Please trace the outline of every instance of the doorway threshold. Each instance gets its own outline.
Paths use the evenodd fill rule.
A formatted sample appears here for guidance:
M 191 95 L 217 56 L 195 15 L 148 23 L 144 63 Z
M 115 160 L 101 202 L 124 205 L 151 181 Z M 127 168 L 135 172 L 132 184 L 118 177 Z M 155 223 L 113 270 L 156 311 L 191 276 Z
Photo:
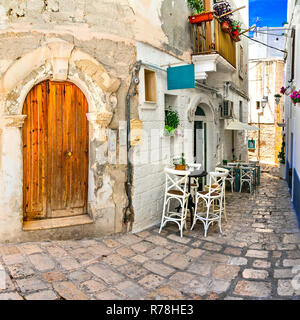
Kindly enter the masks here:
M 69 217 L 56 218 L 50 219 L 39 220 L 31 221 L 24 221 L 23 226 L 23 230 L 26 231 L 34 231 L 50 229 L 61 228 L 75 226 L 82 225 L 91 224 L 95 221 L 88 216 L 90 215 L 84 214 L 86 215 L 81 215 Z

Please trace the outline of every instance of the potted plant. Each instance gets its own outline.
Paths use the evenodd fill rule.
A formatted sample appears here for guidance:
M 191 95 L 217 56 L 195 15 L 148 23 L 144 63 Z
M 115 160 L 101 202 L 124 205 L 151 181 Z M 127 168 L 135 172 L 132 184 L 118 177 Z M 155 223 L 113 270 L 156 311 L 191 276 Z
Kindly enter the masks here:
M 291 99 L 295 106 L 297 103 L 300 103 L 300 91 L 293 91 L 291 95 L 290 96 Z
M 190 24 L 195 24 L 203 22 L 212 21 L 213 19 L 213 11 L 211 11 L 205 12 L 205 7 L 203 1 L 204 0 L 188 0 L 188 5 L 193 11 L 193 15 L 189 17 L 189 20 Z
M 217 17 L 223 16 L 222 15 L 232 11 L 231 6 L 227 1 L 220 1 L 222 2 L 215 3 L 213 7 L 214 10 Z M 229 33 L 231 32 L 232 14 L 229 14 L 224 16 L 219 19 L 221 23 L 221 28 L 223 32 Z
M 240 28 L 241 23 L 240 21 L 234 20 L 231 23 L 231 34 L 230 32 L 231 37 L 235 42 L 239 42 L 240 40 L 239 34 L 241 33 L 241 26 Z
M 175 166 L 175 170 L 186 170 L 186 161 L 184 157 L 184 153 L 183 152 L 180 158 L 175 158 L 173 159 L 173 163 Z
M 278 155 L 278 157 L 280 165 L 280 177 L 283 179 L 285 179 L 285 143 L 283 140 L 282 145 L 281 151 Z
M 179 121 L 179 116 L 177 111 L 171 110 L 172 107 L 169 107 L 169 109 L 165 111 L 165 120 L 164 135 L 167 136 L 175 136 L 178 131 L 177 129 L 179 125 L 180 119 Z
M 281 95 L 280 94 L 276 94 L 274 95 L 276 104 L 279 104 L 281 99 Z
M 287 89 L 283 86 L 282 85 L 280 92 L 281 94 L 285 94 Z

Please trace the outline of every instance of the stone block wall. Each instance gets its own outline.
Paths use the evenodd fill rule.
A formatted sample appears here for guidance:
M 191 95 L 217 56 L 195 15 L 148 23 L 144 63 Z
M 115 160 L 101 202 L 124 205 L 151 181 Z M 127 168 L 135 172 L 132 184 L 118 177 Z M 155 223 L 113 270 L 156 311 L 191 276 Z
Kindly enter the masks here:
M 256 131 L 249 131 L 249 139 L 254 139 L 256 142 L 256 149 L 253 151 L 249 150 L 249 160 L 259 160 L 263 163 L 270 164 L 278 164 L 278 152 L 275 147 L 276 147 L 276 129 L 274 124 L 253 124 L 261 128 L 260 132 Z

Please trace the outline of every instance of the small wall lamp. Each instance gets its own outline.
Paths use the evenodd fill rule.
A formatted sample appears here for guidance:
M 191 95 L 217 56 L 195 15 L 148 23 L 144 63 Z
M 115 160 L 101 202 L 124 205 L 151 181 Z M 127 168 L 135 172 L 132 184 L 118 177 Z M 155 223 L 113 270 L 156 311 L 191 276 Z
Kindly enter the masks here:
M 275 103 L 278 105 L 279 104 L 281 99 L 281 95 L 277 94 L 273 97 L 275 97 Z

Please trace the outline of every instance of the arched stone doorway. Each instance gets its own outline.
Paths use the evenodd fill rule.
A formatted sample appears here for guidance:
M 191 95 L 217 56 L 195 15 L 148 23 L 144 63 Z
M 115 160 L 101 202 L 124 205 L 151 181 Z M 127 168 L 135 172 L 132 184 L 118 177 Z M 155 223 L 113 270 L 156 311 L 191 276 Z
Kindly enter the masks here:
M 216 129 L 214 124 L 212 111 L 208 105 L 204 103 L 199 103 L 195 110 L 194 121 L 194 158 L 197 163 L 201 163 L 203 168 L 207 171 L 213 170 L 215 165 L 215 146 L 214 142 L 216 133 L 215 134 Z
M 205 120 L 206 115 L 205 114 L 204 110 L 199 106 L 198 106 L 195 113 L 194 130 L 194 154 L 195 162 L 197 163 L 201 163 L 204 170 L 207 170 L 207 124 Z
M 1 209 L 0 216 L 0 241 L 30 241 L 38 239 L 57 239 L 78 237 L 96 235 L 103 235 L 121 232 L 123 227 L 123 210 L 127 200 L 125 190 L 126 177 L 122 169 L 110 165 L 108 157 L 109 135 L 113 133 L 109 126 L 112 120 L 117 103 L 117 94 L 121 81 L 107 73 L 104 67 L 91 56 L 75 47 L 74 45 L 58 39 L 51 39 L 35 50 L 26 54 L 12 64 L 1 78 L 0 85 L 0 161 L 1 165 L 0 176 L 0 205 Z M 59 82 L 69 81 L 81 90 L 88 102 L 88 111 L 86 115 L 89 125 L 88 197 L 87 206 L 88 215 L 84 215 L 86 225 L 81 220 L 82 215 L 33 221 L 24 221 L 23 194 L 23 151 L 22 128 L 27 116 L 23 114 L 24 103 L 31 89 L 40 83 L 49 80 Z M 59 226 L 54 220 L 64 220 L 64 224 Z M 73 227 L 67 228 L 66 219 Z M 50 230 L 58 227 L 62 229 Z
M 87 99 L 79 88 L 71 82 L 55 82 L 47 80 L 40 83 L 31 89 L 24 102 L 23 113 L 26 117 L 22 131 L 23 145 L 23 212 L 25 221 L 32 220 L 73 216 L 87 213 L 88 171 L 88 152 L 89 146 L 88 121 L 86 115 L 88 111 Z

